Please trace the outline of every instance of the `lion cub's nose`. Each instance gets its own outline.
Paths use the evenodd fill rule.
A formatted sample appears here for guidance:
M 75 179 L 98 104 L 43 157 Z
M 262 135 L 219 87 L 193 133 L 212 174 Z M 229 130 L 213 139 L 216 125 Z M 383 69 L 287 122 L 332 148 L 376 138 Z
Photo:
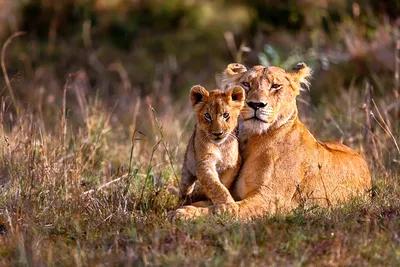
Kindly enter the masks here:
M 213 132 L 213 134 L 215 137 L 219 137 L 224 133 L 222 132 Z
M 259 110 L 257 109 L 262 108 L 266 106 L 266 103 L 263 102 L 249 101 L 248 100 L 247 105 L 255 110 Z

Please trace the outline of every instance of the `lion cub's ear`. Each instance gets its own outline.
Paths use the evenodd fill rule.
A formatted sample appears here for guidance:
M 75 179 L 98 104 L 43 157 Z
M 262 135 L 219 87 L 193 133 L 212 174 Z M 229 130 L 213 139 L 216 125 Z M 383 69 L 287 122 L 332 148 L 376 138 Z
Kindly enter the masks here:
M 226 68 L 222 74 L 221 83 L 223 90 L 225 90 L 229 89 L 232 85 L 237 85 L 239 81 L 247 70 L 247 69 L 244 65 L 237 63 L 230 63 Z
M 197 106 L 199 103 L 207 101 L 207 100 L 209 96 L 209 92 L 203 87 L 199 85 L 196 85 L 192 87 L 190 91 L 190 97 L 191 103 L 193 107 Z
M 230 101 L 237 102 L 240 106 L 240 108 L 242 108 L 244 104 L 245 97 L 245 93 L 244 89 L 239 86 L 234 86 L 225 93 Z
M 312 73 L 312 69 L 309 67 L 304 63 L 298 63 L 289 73 L 292 79 L 292 82 L 296 83 L 291 85 L 295 88 L 295 90 L 301 91 L 301 84 L 304 84 L 308 89 L 310 85 L 309 79 L 311 78 Z

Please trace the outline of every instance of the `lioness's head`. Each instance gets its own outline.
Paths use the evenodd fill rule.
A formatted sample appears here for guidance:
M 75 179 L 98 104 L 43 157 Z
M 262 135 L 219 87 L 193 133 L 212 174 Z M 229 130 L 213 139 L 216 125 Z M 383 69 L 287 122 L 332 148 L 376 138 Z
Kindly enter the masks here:
M 278 67 L 266 67 L 258 65 L 250 69 L 238 63 L 233 63 L 228 65 L 223 74 L 222 81 L 224 89 L 233 86 L 240 86 L 245 89 L 246 97 L 246 104 L 242 110 L 243 127 L 248 131 L 256 133 L 260 133 L 268 131 L 272 125 L 278 127 L 286 123 L 293 115 L 297 115 L 296 100 L 296 96 L 300 94 L 301 84 L 309 85 L 308 79 L 311 75 L 311 69 L 303 63 L 299 63 L 292 71 L 286 71 Z
M 245 96 L 244 90 L 238 86 L 233 87 L 225 92 L 218 90 L 216 90 L 209 92 L 199 84 L 191 88 L 190 95 L 191 102 L 197 114 L 197 125 L 206 135 L 209 139 L 216 143 L 221 143 L 226 140 L 227 137 L 232 134 L 238 123 L 238 117 L 244 104 Z

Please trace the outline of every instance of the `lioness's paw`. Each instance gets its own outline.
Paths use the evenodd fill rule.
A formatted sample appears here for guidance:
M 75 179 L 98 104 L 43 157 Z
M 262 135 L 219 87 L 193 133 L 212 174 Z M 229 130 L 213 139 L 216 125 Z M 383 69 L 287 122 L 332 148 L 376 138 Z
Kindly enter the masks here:
M 178 210 L 168 212 L 167 216 L 169 221 L 174 222 L 172 221 L 179 220 L 185 219 L 185 214 L 186 214 L 184 210 L 182 209 L 176 209 Z
M 179 220 L 188 220 L 192 219 L 209 214 L 206 208 L 197 208 L 193 206 L 185 206 L 183 207 L 178 209 L 174 211 L 172 211 L 168 213 L 168 217 L 170 221 Z

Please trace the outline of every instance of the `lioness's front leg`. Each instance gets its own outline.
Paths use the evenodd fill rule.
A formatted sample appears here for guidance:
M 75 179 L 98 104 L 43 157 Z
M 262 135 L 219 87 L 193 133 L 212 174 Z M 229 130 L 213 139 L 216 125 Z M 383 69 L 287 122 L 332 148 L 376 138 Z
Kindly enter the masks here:
M 207 160 L 203 160 L 198 162 L 196 167 L 197 171 L 196 170 L 196 175 L 202 186 L 206 194 L 212 201 L 216 205 L 225 204 L 229 203 L 233 203 L 234 201 L 229 191 L 221 182 L 218 175 L 214 161 Z
M 242 220 L 248 220 L 257 217 L 261 217 L 267 214 L 273 214 L 279 211 L 286 212 L 290 210 L 290 206 L 285 202 L 284 198 L 278 195 L 272 195 L 268 192 L 257 191 L 240 201 L 205 207 L 184 206 L 173 213 L 173 218 L 186 219 L 191 219 L 204 216 L 208 216 L 212 214 L 217 214 L 228 213 L 241 219 Z
M 208 216 L 212 214 L 217 214 L 228 213 L 241 219 L 242 220 L 248 220 L 257 217 L 261 217 L 267 214 L 273 214 L 279 211 L 286 212 L 290 210 L 291 208 L 282 196 L 276 195 L 271 195 L 270 192 L 265 192 L 257 191 L 247 197 L 247 198 L 240 201 L 206 207 L 185 206 L 177 210 L 175 214 L 177 218 L 186 219 L 190 219 L 203 216 Z
M 209 208 L 201 207 L 190 206 L 189 204 L 189 206 L 185 206 L 174 211 L 169 212 L 168 214 L 168 218 L 172 221 L 176 219 L 184 219 L 182 220 L 194 219 L 200 217 L 208 216 L 212 214 L 213 210 L 214 209 Z

